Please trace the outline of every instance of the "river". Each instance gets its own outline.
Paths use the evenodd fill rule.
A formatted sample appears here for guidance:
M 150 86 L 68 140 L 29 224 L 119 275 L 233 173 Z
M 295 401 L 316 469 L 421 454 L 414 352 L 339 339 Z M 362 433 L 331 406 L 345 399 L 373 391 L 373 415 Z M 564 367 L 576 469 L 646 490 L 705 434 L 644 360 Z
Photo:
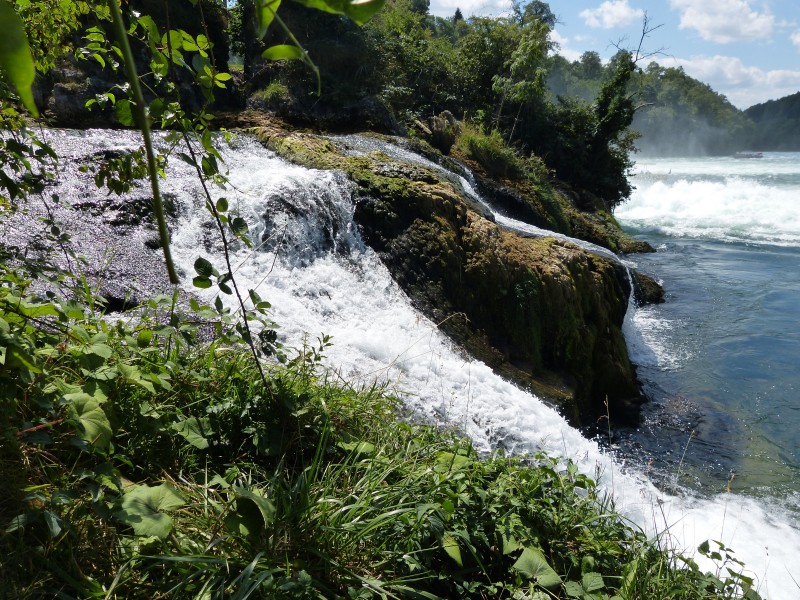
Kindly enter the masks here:
M 798 282 L 797 247 L 790 240 L 707 238 L 681 230 L 680 218 L 688 228 L 696 220 L 678 207 L 658 213 L 661 204 L 685 201 L 688 208 L 698 209 L 701 203 L 675 191 L 677 186 L 735 190 L 745 184 L 729 181 L 723 172 L 708 181 L 702 173 L 680 175 L 666 162 L 641 163 L 635 197 L 616 213 L 629 229 L 661 246 L 661 253 L 633 257 L 642 269 L 664 280 L 670 295 L 666 305 L 632 311 L 627 325 L 629 342 L 643 379 L 655 398 L 646 409 L 647 425 L 639 430 L 612 432 L 612 448 L 585 438 L 540 399 L 499 378 L 486 365 L 468 358 L 413 306 L 376 255 L 362 241 L 354 221 L 351 187 L 342 174 L 311 170 L 287 164 L 249 138 L 241 137 L 222 148 L 232 186 L 213 190 L 248 220 L 253 239 L 265 242 L 256 253 L 234 248 L 240 287 L 255 289 L 272 304 L 281 339 L 290 348 L 314 343 L 323 334 L 332 336 L 333 346 L 326 351 L 326 364 L 349 385 L 382 383 L 420 417 L 462 428 L 482 451 L 501 446 L 520 453 L 541 451 L 574 460 L 582 471 L 597 478 L 626 516 L 667 545 L 691 554 L 700 542 L 715 538 L 734 548 L 770 600 L 788 600 L 798 597 L 800 543 L 793 478 L 797 464 L 788 417 L 793 400 L 789 385 L 796 386 L 789 349 L 798 342 L 791 318 L 774 325 L 774 338 L 761 338 L 764 354 L 784 374 L 762 373 L 744 334 L 733 332 L 733 325 L 752 317 L 755 310 L 732 307 L 720 316 L 710 294 L 724 303 L 739 297 L 765 306 L 755 337 L 764 334 L 773 307 L 797 311 L 791 285 L 774 288 L 775 280 Z M 192 170 L 174 160 L 164 186 L 176 204 L 177 221 L 173 229 L 173 254 L 188 281 L 198 255 L 222 262 Z M 52 133 L 52 142 L 64 160 L 58 192 L 66 203 L 86 195 L 87 178 L 75 167 L 98 151 L 136 144 L 135 135 L 125 132 Z M 746 369 L 759 373 L 765 384 L 783 388 L 782 417 L 772 418 L 776 406 L 756 405 L 744 393 L 726 409 L 724 389 L 743 390 L 754 378 L 728 382 L 728 373 Z M 777 480 L 754 486 L 755 472 L 746 477 L 745 461 L 770 454 L 778 430 L 783 458 L 764 462 L 775 466 Z M 773 265 L 769 274 L 753 269 L 752 293 L 740 294 L 735 281 L 752 253 Z M 666 435 L 674 398 L 682 398 L 688 418 L 679 411 L 674 435 Z M 662 460 L 660 453 L 683 451 L 690 431 L 695 430 L 683 461 Z M 786 228 L 793 210 L 779 215 L 772 227 L 762 227 L 766 235 L 778 226 Z M 723 424 L 738 437 L 705 428 L 707 422 Z M 703 361 L 713 359 L 722 371 L 705 372 Z M 737 469 L 730 493 L 725 491 L 728 471 Z M 746 445 L 743 441 L 757 429 L 763 437 Z M 772 189 L 755 176 L 746 184 Z M 729 280 L 734 283 L 717 294 L 715 286 Z M 744 355 L 735 367 L 730 349 Z M 702 452 L 703 444 L 711 444 L 716 454 Z M 741 231 L 734 222 L 728 232 Z M 727 328 L 725 336 L 713 323 Z

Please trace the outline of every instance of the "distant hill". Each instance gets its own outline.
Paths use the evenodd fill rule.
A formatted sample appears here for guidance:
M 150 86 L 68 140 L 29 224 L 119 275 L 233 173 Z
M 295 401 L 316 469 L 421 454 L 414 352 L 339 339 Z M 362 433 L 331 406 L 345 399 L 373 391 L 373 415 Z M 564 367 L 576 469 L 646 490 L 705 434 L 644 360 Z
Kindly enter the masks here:
M 745 114 L 730 103 L 725 96 L 715 91 L 708 85 L 686 74 L 682 68 L 666 68 L 654 62 L 638 74 L 636 92 L 641 106 L 633 122 L 633 127 L 643 135 L 636 144 L 644 154 L 657 155 L 712 155 L 729 154 L 743 148 L 743 141 L 751 135 L 752 124 Z
M 642 135 L 635 143 L 644 155 L 680 156 L 723 155 L 747 148 L 754 124 L 746 115 L 708 85 L 686 74 L 682 68 L 664 67 L 653 61 L 644 69 L 637 70 L 631 79 L 630 90 L 636 100 L 637 110 L 631 127 Z M 548 87 L 552 97 L 569 97 L 591 102 L 597 95 L 601 87 L 614 73 L 616 57 L 604 65 L 596 52 L 586 52 L 578 60 L 571 62 L 560 56 L 551 57 L 549 66 Z
M 755 150 L 792 151 L 800 151 L 800 92 L 782 98 L 755 105 L 745 110 L 745 114 L 757 125 L 751 137 L 749 146 Z

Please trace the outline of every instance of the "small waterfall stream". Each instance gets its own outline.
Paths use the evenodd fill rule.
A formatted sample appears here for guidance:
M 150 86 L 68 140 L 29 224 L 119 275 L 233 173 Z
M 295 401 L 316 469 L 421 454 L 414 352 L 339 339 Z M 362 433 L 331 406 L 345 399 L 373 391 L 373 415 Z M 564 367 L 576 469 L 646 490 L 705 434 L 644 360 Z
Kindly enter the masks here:
M 599 479 L 600 484 L 614 496 L 618 508 L 652 535 L 667 530 L 678 550 L 692 551 L 705 539 L 717 539 L 734 548 L 751 573 L 765 582 L 760 590 L 773 600 L 790 600 L 800 593 L 790 576 L 798 572 L 800 533 L 784 509 L 745 497 L 723 494 L 702 498 L 689 495 L 672 496 L 656 489 L 642 472 L 603 452 L 595 442 L 586 439 L 540 399 L 499 378 L 486 365 L 466 357 L 424 316 L 416 311 L 374 252 L 362 242 L 352 218 L 351 186 L 341 173 L 311 170 L 286 163 L 251 139 L 242 136 L 222 146 L 232 185 L 215 191 L 248 220 L 254 240 L 265 243 L 256 253 L 237 248 L 234 261 L 241 287 L 254 288 L 273 305 L 280 338 L 288 347 L 297 347 L 323 334 L 332 336 L 333 345 L 327 353 L 326 363 L 350 383 L 381 381 L 402 398 L 409 407 L 424 418 L 461 427 L 483 451 L 501 445 L 516 453 L 543 451 L 576 461 L 581 471 Z M 173 253 L 188 282 L 195 259 L 201 255 L 221 264 L 218 245 L 191 169 L 177 162 L 171 163 L 165 188 L 176 199 L 178 216 L 173 233 Z M 52 141 L 58 152 L 75 157 L 63 170 L 60 191 L 65 201 L 75 201 L 74 194 L 88 183 L 72 172 L 93 150 L 129 144 L 132 133 L 89 131 L 77 141 L 57 137 Z M 496 213 L 498 223 L 536 235 L 554 235 Z M 382 152 L 404 153 L 400 158 L 439 168 L 423 158 L 397 147 L 381 144 Z M 461 184 L 468 195 L 475 191 L 465 177 Z M 346 140 L 352 151 L 361 151 L 353 139 Z M 609 252 L 593 246 L 590 251 L 605 255 Z

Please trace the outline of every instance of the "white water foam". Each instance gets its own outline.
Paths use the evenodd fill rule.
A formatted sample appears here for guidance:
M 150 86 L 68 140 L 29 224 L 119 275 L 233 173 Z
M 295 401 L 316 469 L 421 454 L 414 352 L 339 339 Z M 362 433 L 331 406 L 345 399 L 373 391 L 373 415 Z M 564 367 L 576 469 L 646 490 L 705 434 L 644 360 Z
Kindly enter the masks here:
M 662 370 L 676 370 L 690 358 L 692 354 L 687 348 L 675 348 L 669 344 L 670 332 L 676 327 L 682 327 L 682 323 L 666 319 L 658 315 L 658 309 L 653 306 L 638 307 L 634 306 L 629 306 L 623 326 L 623 332 L 628 348 L 630 358 L 633 363 L 639 366 L 652 367 Z
M 348 184 L 338 174 L 308 170 L 287 164 L 246 138 L 224 152 L 235 189 L 224 192 L 231 204 L 246 216 L 256 237 L 268 237 L 265 248 L 251 256 L 243 249 L 236 252 L 235 263 L 243 263 L 236 275 L 243 288 L 254 288 L 273 305 L 283 343 L 297 347 L 323 333 L 334 337 L 326 362 L 350 382 L 388 382 L 420 416 L 462 427 L 482 451 L 501 444 L 515 452 L 543 452 L 574 460 L 582 472 L 599 478 L 600 485 L 614 495 L 618 508 L 652 535 L 667 530 L 675 548 L 691 552 L 705 539 L 718 539 L 737 550 L 737 556 L 762 583 L 761 591 L 772 600 L 790 600 L 800 592 L 791 578 L 800 555 L 800 534 L 783 508 L 732 494 L 701 498 L 671 496 L 656 490 L 644 475 L 625 468 L 567 424 L 561 416 L 538 399 L 498 377 L 484 364 L 464 357 L 431 321 L 416 311 L 375 254 L 361 242 L 350 217 L 353 211 Z M 221 265 L 221 258 L 196 184 L 185 168 L 170 168 L 169 190 L 179 194 L 183 213 L 174 235 L 173 253 L 189 279 L 195 258 L 202 255 Z M 102 142 L 111 147 L 113 140 L 107 135 Z M 300 252 L 301 259 L 283 252 Z
M 656 230 L 669 236 L 794 246 L 800 245 L 800 207 L 798 203 L 800 187 L 775 187 L 756 181 L 735 177 L 729 177 L 721 181 L 679 179 L 671 182 L 658 180 L 649 183 L 643 179 L 636 179 L 637 189 L 630 200 L 616 208 L 615 216 L 625 226 L 640 230 Z

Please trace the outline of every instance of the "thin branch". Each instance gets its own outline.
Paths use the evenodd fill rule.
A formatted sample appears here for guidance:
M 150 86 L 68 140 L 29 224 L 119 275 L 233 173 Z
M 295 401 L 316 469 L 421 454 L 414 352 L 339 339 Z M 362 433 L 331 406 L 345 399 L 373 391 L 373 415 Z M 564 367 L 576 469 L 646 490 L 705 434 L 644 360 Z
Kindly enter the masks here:
M 174 285 L 180 282 L 170 253 L 170 239 L 165 217 L 158 181 L 158 172 L 151 137 L 148 119 L 145 109 L 145 102 L 137 74 L 133 54 L 131 50 L 121 12 L 117 0 L 108 0 L 107 3 L 111 11 L 115 33 L 124 57 L 125 68 L 134 101 L 133 108 L 142 135 L 147 156 L 148 171 L 153 195 L 153 208 L 158 224 L 159 234 L 167 268 L 170 283 Z

